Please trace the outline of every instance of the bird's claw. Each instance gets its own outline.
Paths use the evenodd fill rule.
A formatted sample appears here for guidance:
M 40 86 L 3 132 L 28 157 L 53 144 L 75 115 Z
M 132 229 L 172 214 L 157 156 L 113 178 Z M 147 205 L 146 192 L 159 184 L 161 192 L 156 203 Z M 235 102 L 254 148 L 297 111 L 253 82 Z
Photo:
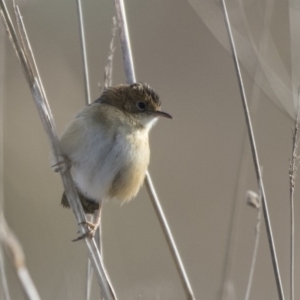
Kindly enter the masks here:
M 60 172 L 65 173 L 69 168 L 70 170 L 71 165 L 71 161 L 67 158 L 68 157 L 62 156 L 63 159 L 60 161 L 59 161 L 50 167 L 53 168 L 54 172 Z
M 92 239 L 94 236 L 98 227 L 97 224 L 92 223 L 87 221 L 84 221 L 79 224 L 80 225 L 86 225 L 91 228 L 92 229 L 90 229 L 85 233 L 77 238 L 71 241 L 75 242 L 87 238 Z
M 93 222 L 85 221 L 81 221 L 83 222 L 79 223 L 79 225 L 86 225 L 92 229 L 96 229 L 98 227 L 97 224 L 91 223 Z

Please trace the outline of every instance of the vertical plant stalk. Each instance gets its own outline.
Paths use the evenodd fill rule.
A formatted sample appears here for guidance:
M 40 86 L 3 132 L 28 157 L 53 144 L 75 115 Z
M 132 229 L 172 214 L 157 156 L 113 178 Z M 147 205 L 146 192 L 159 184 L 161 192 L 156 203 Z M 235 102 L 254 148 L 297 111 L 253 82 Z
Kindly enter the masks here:
M 256 203 L 247 203 L 250 205 L 254 206 L 257 210 L 257 221 L 255 229 L 255 240 L 252 258 L 251 266 L 250 271 L 247 288 L 245 298 L 245 300 L 249 300 L 252 286 L 254 273 L 257 256 L 259 243 L 262 217 L 262 213 L 261 196 L 261 192 L 260 190 L 259 195 L 256 195 L 257 198 Z
M 284 296 L 279 268 L 277 258 L 271 224 L 269 214 L 262 176 L 260 166 L 256 145 L 253 129 L 246 96 L 237 54 L 227 10 L 225 0 L 220 0 L 223 8 L 224 16 L 229 38 L 233 56 L 234 64 L 236 71 L 241 97 L 245 115 L 246 122 L 251 148 L 256 175 L 258 183 L 261 189 L 262 197 L 262 203 L 263 211 L 268 239 L 271 255 L 274 272 L 278 294 L 280 300 L 285 300 Z
M 87 260 L 87 266 L 86 281 L 85 298 L 86 300 L 90 300 L 91 293 L 92 281 L 93 277 L 93 273 L 92 264 L 89 258 Z M 87 221 L 92 222 L 93 220 L 93 216 L 85 216 L 87 217 Z M 96 245 L 99 245 L 96 240 Z M 99 250 L 100 254 L 101 255 L 102 255 L 101 251 Z M 97 248 L 99 249 L 99 247 Z M 96 235 L 95 236 L 96 238 Z M 102 257 L 103 259 L 103 256 Z M 101 293 L 101 290 L 100 291 Z
M 0 28 L 0 211 L 4 212 L 3 211 L 4 203 L 4 118 L 3 120 L 4 115 L 3 110 L 4 112 L 4 91 L 3 93 L 4 85 L 5 53 L 4 33 L 4 29 Z M 1 292 L 0 299 L 2 294 L 5 300 L 10 300 L 9 290 L 6 275 L 5 266 L 5 262 L 2 249 L 2 245 L 0 242 L 0 276 L 1 280 L 0 287 Z
M 180 277 L 186 296 L 188 300 L 193 300 L 195 299 L 192 288 L 183 264 L 178 250 L 170 229 L 163 211 L 161 206 L 150 176 L 149 171 L 146 172 L 145 183 L 146 187 L 153 206 L 158 218 L 164 234 Z M 134 68 L 129 35 L 127 22 L 125 9 L 123 0 L 114 0 L 117 14 L 118 26 L 122 49 L 124 69 L 128 83 L 132 83 L 136 82 L 136 78 Z
M 4 0 L 0 0 L 0 8 L 4 26 L 7 32 L 9 38 L 15 50 L 16 54 L 19 59 L 24 72 L 25 77 L 29 85 L 31 91 L 41 120 L 52 148 L 52 151 L 57 161 L 62 157 L 62 153 L 51 111 L 48 102 L 37 68 L 29 40 L 18 7 L 14 4 L 16 18 L 18 26 L 18 35 L 13 25 L 9 14 L 5 4 Z M 96 245 L 94 239 L 84 239 L 88 248 L 88 253 L 93 263 L 93 266 L 100 286 L 104 294 L 105 300 L 117 299 L 114 293 L 100 255 Z M 83 234 L 87 232 L 87 227 L 79 223 L 85 220 L 85 216 L 79 199 L 69 170 L 67 168 L 64 172 L 60 171 L 65 190 L 71 207 L 79 224 L 80 232 Z
M 294 278 L 295 256 L 294 252 L 295 244 L 295 228 L 294 205 L 294 199 L 295 183 L 299 161 L 299 158 L 297 154 L 299 141 L 298 136 L 300 113 L 299 111 L 300 107 L 300 88 L 298 88 L 298 98 L 297 111 L 295 120 L 293 136 L 292 157 L 290 161 L 289 173 L 290 185 L 290 300 L 294 300 Z
M 109 47 L 108 60 L 104 70 L 104 89 L 105 89 L 112 85 L 112 78 L 113 62 L 113 58 L 115 50 L 114 41 L 117 28 L 116 22 L 116 18 L 114 17 L 113 17 L 113 23 L 111 41 Z M 87 271 L 86 292 L 86 300 L 90 299 L 91 290 L 92 278 L 92 273 L 91 264 L 90 260 L 88 260 L 87 267 Z M 102 226 L 101 222 L 99 227 L 98 227 L 96 235 L 95 234 L 96 243 L 98 246 L 100 254 L 103 260 L 103 253 L 102 232 Z M 85 41 L 82 41 L 83 48 L 87 47 L 86 46 Z M 94 218 L 96 218 L 98 213 L 94 213 Z M 103 206 L 98 208 L 103 210 Z M 103 298 L 101 293 L 101 299 Z
M 107 88 L 111 86 L 112 84 L 112 78 L 113 64 L 113 60 L 115 49 L 114 42 L 117 29 L 117 26 L 116 17 L 113 17 L 113 23 L 111 41 L 109 47 L 109 51 L 107 65 L 105 66 L 104 77 L 104 88 Z
M 91 289 L 92 285 L 93 273 L 92 265 L 90 259 L 88 259 L 87 264 L 87 268 L 86 287 L 86 300 L 89 300 L 91 295 Z M 102 233 L 102 226 L 99 226 L 97 230 L 94 238 L 100 254 L 103 260 L 103 252 Z M 90 218 L 88 221 L 95 223 L 96 219 L 98 216 L 97 210 Z M 103 206 L 101 202 L 99 202 L 99 210 L 101 210 L 100 219 L 101 221 L 102 215 Z M 101 300 L 103 299 L 103 295 L 101 289 L 100 290 L 100 298 Z
M 227 299 L 227 291 L 228 283 L 231 279 L 234 262 L 239 224 L 240 220 L 240 208 L 243 202 L 238 200 L 240 200 L 240 196 L 245 189 L 246 178 L 250 157 L 250 152 L 251 150 L 248 145 L 247 134 L 247 127 L 243 128 L 242 153 L 239 162 L 239 169 L 236 183 L 234 199 L 232 205 L 232 210 L 230 218 L 229 235 L 227 242 L 222 279 L 221 291 L 221 295 L 220 299 L 223 300 Z M 243 0 L 239 0 L 238 6 L 240 9 L 241 16 L 245 22 L 246 28 L 251 44 L 254 48 L 254 51 L 259 55 L 266 53 L 267 43 L 267 34 L 270 23 L 274 5 L 272 1 L 267 1 L 267 5 L 261 34 L 259 38 L 259 45 L 257 48 L 251 32 L 250 26 L 247 19 Z M 252 90 L 252 96 L 249 102 L 249 111 L 254 113 L 252 120 L 255 124 L 255 113 L 258 109 L 261 90 L 260 89 L 261 83 L 264 75 L 261 70 L 257 69 L 254 76 L 254 81 L 255 83 Z
M 77 7 L 79 24 L 80 38 L 83 65 L 84 73 L 84 77 L 85 97 L 86 103 L 87 105 L 91 103 L 91 97 L 89 81 L 89 74 L 88 63 L 86 45 L 85 35 L 84 24 L 81 0 L 77 0 Z
M 117 16 L 118 27 L 119 31 L 119 35 L 121 43 L 123 60 L 124 70 L 126 77 L 128 85 L 129 84 L 136 82 L 136 78 L 135 73 L 133 60 L 130 41 L 128 29 L 127 22 L 126 14 L 123 0 L 114 0 Z
M 85 36 L 84 21 L 83 17 L 82 4 L 81 0 L 76 1 L 77 5 L 78 21 L 79 24 L 80 42 L 82 57 L 83 71 L 84 83 L 85 101 L 86 105 L 90 104 L 91 102 L 90 84 L 89 75 L 88 61 L 87 56 L 86 41 Z M 93 276 L 92 267 L 90 259 L 88 259 L 87 262 L 86 286 L 86 300 L 90 300 L 91 289 Z M 96 245 L 98 245 L 98 249 L 100 249 L 100 247 L 96 242 Z M 99 232 L 100 229 L 98 227 L 97 232 Z M 101 223 L 100 225 L 99 227 L 101 227 Z M 101 256 L 101 251 L 100 254 Z
M 178 272 L 185 292 L 186 296 L 188 300 L 196 300 L 190 283 L 178 250 L 170 228 L 168 224 L 167 220 L 165 216 L 159 200 L 153 185 L 152 180 L 148 171 L 147 170 L 145 184 L 150 198 L 152 202 L 153 206 L 158 218 L 170 250 Z

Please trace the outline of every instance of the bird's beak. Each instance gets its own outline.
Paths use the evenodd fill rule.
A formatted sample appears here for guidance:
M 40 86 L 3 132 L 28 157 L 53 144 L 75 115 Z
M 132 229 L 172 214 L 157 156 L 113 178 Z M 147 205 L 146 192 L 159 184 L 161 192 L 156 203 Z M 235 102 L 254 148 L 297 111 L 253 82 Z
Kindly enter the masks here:
M 165 117 L 171 119 L 173 119 L 173 117 L 169 114 L 165 112 L 161 111 L 157 111 L 153 112 L 153 114 L 158 116 L 161 117 Z

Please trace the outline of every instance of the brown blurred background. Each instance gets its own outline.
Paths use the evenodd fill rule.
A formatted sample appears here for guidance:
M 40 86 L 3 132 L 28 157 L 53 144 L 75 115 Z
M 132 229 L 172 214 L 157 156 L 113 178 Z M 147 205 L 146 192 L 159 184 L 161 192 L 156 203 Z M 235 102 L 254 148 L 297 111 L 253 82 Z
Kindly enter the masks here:
M 200 14 L 213 18 L 208 11 L 197 10 L 195 3 L 177 0 L 153 0 L 149 1 L 127 0 L 126 7 L 137 79 L 148 83 L 160 94 L 164 110 L 174 115 L 174 121 L 160 120 L 151 133 L 151 156 L 150 171 L 193 287 L 197 299 L 220 299 L 234 199 L 241 204 L 235 223 L 236 234 L 231 277 L 234 294 L 230 299 L 244 299 L 254 244 L 257 211 L 245 205 L 245 192 L 249 189 L 258 191 L 245 126 L 245 121 L 232 56 L 223 45 Z M 4 147 L 4 211 L 9 224 L 22 243 L 29 269 L 42 299 L 84 299 L 87 250 L 83 242 L 71 243 L 77 235 L 77 226 L 71 211 L 60 207 L 60 198 L 63 190 L 60 177 L 50 169 L 50 148 L 20 66 L 1 24 L 1 44 L 2 70 L 0 102 L 3 115 Z M 165 299 L 180 300 L 185 299 L 181 284 L 157 219 L 146 191 L 143 187 L 135 200 L 121 207 L 116 203 L 107 203 L 103 210 L 104 256 L 105 264 L 119 299 Z M 76 1 L 28 1 L 21 2 L 21 9 L 59 133 L 84 104 L 84 90 Z M 260 69 L 254 60 L 250 71 L 245 63 L 243 72 L 249 103 L 253 98 L 252 114 L 276 244 L 283 285 L 287 299 L 289 294 L 289 185 L 288 170 L 291 153 L 293 120 L 282 107 L 293 107 L 291 99 L 281 98 L 283 104 L 280 109 L 261 84 L 257 90 L 252 74 Z M 113 1 L 83 1 L 92 96 L 93 100 L 99 96 L 98 82 L 102 83 L 111 36 L 112 18 L 115 13 Z M 251 299 L 278 299 L 265 228 L 263 222 Z M 275 4 L 271 19 L 270 27 L 283 67 L 278 71 L 291 76 L 293 63 L 291 59 L 291 36 L 289 30 L 289 4 L 285 2 Z M 260 35 L 268 0 L 258 3 L 249 0 L 245 3 L 246 11 L 256 42 Z M 113 71 L 113 84 L 125 82 L 119 42 L 117 35 Z M 299 194 L 297 190 L 296 195 L 296 299 L 300 299 L 298 242 L 300 229 L 297 222 L 299 214 Z M 11 265 L 6 263 L 12 299 L 24 299 Z M 230 0 L 229 7 L 235 27 L 239 28 L 236 7 L 240 1 Z M 94 284 L 92 299 L 99 299 L 98 287 Z M 273 50 L 267 47 L 266 57 L 271 57 Z M 219 11 L 218 1 L 211 1 Z M 248 166 L 241 170 L 242 161 Z M 238 50 L 242 53 L 243 43 Z M 292 7 L 297 13 L 299 7 Z

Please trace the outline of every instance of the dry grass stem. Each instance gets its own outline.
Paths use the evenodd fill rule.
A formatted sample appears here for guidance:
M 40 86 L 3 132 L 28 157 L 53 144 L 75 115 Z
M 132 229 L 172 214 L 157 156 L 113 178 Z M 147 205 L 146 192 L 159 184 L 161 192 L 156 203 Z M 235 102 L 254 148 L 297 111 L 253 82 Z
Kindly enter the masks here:
M 150 175 L 147 170 L 145 184 L 149 195 L 151 199 L 154 209 L 157 215 L 165 237 L 172 255 L 174 261 L 182 283 L 186 296 L 188 300 L 196 300 L 190 283 L 178 250 L 170 228 L 167 221 L 153 185 Z
M 113 17 L 113 22 L 112 35 L 110 44 L 109 48 L 108 61 L 107 65 L 105 66 L 104 79 L 104 87 L 107 88 L 112 85 L 112 78 L 113 62 L 113 58 L 115 50 L 114 41 L 116 33 L 117 28 L 117 24 L 116 19 L 117 18 Z
M 89 258 L 87 261 L 87 265 L 86 282 L 85 299 L 88 300 L 89 300 L 91 295 L 91 291 L 93 275 L 93 271 L 92 264 Z M 93 222 L 93 216 L 87 216 L 87 221 L 92 222 Z M 97 241 L 95 241 L 98 248 L 99 249 L 99 245 Z M 101 255 L 102 255 L 100 250 L 99 250 L 100 254 Z M 103 255 L 102 258 L 103 260 Z M 99 227 L 101 227 L 100 225 Z M 98 233 L 98 230 L 97 231 Z M 95 236 L 96 238 L 96 235 Z
M 7 281 L 5 267 L 5 263 L 3 255 L 2 246 L 0 242 L 0 270 L 1 286 L 0 291 L 2 288 L 2 295 L 4 298 L 4 300 L 11 300 Z M 1 294 L 0 296 L 1 298 Z
M 231 28 L 230 20 L 229 19 L 226 5 L 225 0 L 221 0 L 221 4 L 223 8 L 224 16 L 229 38 L 233 56 L 234 64 L 238 80 L 239 87 L 245 115 L 246 122 L 252 153 L 254 166 L 255 168 L 257 180 L 260 187 L 261 192 L 262 196 L 262 202 L 263 210 L 267 233 L 270 250 L 274 272 L 278 294 L 280 300 L 285 300 L 284 295 L 278 263 L 272 230 L 268 207 L 262 177 L 256 144 L 255 138 L 254 134 L 245 91 L 243 81 L 236 49 Z
M 86 300 L 89 300 L 91 295 L 91 291 L 93 275 L 93 271 L 91 263 L 91 262 L 88 258 L 87 265 L 86 288 L 85 295 Z M 102 233 L 102 223 L 101 221 L 100 225 L 97 230 L 94 239 L 95 237 L 96 246 L 97 244 L 102 259 L 104 259 L 103 252 Z M 97 216 L 97 210 L 94 214 L 88 221 L 90 221 L 93 223 L 95 223 Z M 100 201 L 99 206 L 99 208 L 101 211 L 100 219 L 101 218 L 103 207 L 102 203 Z M 101 299 L 104 299 L 102 293 L 100 288 Z
M 240 208 L 243 203 L 240 199 L 243 192 L 244 192 L 246 183 L 247 171 L 249 168 L 250 148 L 248 147 L 247 134 L 247 128 L 245 127 L 243 135 L 242 148 L 242 154 L 239 161 L 239 169 L 236 184 L 234 200 L 232 204 L 232 212 L 230 217 L 229 236 L 225 253 L 223 277 L 222 282 L 222 290 L 226 292 L 227 281 L 231 281 L 233 267 L 235 260 L 235 254 L 237 238 L 237 228 L 239 227 L 240 217 Z M 243 19 L 250 42 L 257 57 L 256 59 L 260 67 L 261 65 L 261 61 L 259 57 L 266 55 L 268 40 L 268 34 L 272 17 L 272 13 L 274 9 L 274 1 L 267 1 L 265 13 L 263 19 L 264 20 L 262 30 L 259 39 L 258 48 L 257 43 L 250 26 L 242 0 L 238 0 L 238 4 L 239 12 Z M 255 123 L 256 112 L 257 112 L 260 101 L 262 81 L 265 79 L 261 68 L 257 68 L 253 79 L 255 83 L 250 94 L 252 95 L 249 102 L 250 106 L 250 112 L 253 113 L 253 123 Z M 219 299 L 227 299 L 225 294 Z
M 14 4 L 18 29 L 18 33 L 22 38 L 18 38 L 18 37 L 5 4 L 4 0 L 0 0 L 0 8 L 2 12 L 3 22 L 6 30 L 22 66 L 23 70 L 31 91 L 38 111 L 51 145 L 52 151 L 57 161 L 59 161 L 63 158 L 51 111 L 48 102 L 37 68 L 34 57 L 18 7 Z M 116 298 L 103 265 L 102 260 L 96 245 L 94 239 L 85 239 L 89 251 L 88 252 L 94 268 L 97 278 L 105 299 L 110 300 Z M 69 169 L 64 172 L 60 172 L 66 193 L 72 209 L 76 217 L 78 225 L 79 224 L 86 219 L 80 202 Z M 83 235 L 87 230 L 86 226 L 79 225 L 80 231 Z
M 186 296 L 188 300 L 193 300 L 195 299 L 192 288 L 190 283 L 178 250 L 166 218 L 163 211 L 150 176 L 149 172 L 147 170 L 146 174 L 145 183 L 148 193 L 153 205 L 161 226 L 166 239 L 173 258 L 181 280 Z M 123 0 L 114 0 L 116 9 L 119 33 L 122 49 L 124 70 L 128 83 L 132 83 L 136 82 L 136 78 L 135 73 L 132 55 L 129 35 L 127 22 L 125 9 Z
M 246 200 L 247 198 L 247 204 L 257 210 L 257 221 L 255 229 L 255 240 L 250 271 L 247 288 L 245 298 L 245 300 L 249 300 L 251 291 L 254 273 L 256 261 L 258 250 L 260 236 L 260 232 L 262 216 L 261 195 L 261 191 L 258 195 L 252 191 L 247 191 Z
M 109 48 L 108 61 L 107 65 L 105 66 L 104 75 L 104 88 L 107 88 L 112 85 L 112 77 L 113 61 L 113 57 L 115 49 L 114 44 L 114 40 L 117 28 L 116 22 L 116 18 L 114 16 L 113 18 L 113 22 L 112 35 L 110 44 Z M 92 272 L 90 260 L 88 260 L 87 267 L 86 290 L 86 300 L 89 300 L 90 298 L 92 282 Z M 103 260 L 102 243 L 102 225 L 100 222 L 100 225 L 97 230 L 95 237 L 96 243 L 98 247 Z M 81 39 L 81 43 L 82 47 L 85 51 L 86 53 L 86 44 L 85 39 Z M 89 79 L 85 77 L 85 83 L 87 83 Z M 87 64 L 87 60 L 83 61 L 84 65 L 86 65 Z M 102 91 L 101 86 L 99 83 L 100 91 L 101 93 Z M 82 21 L 79 25 L 83 25 Z M 84 31 L 83 27 L 80 31 Z M 95 212 L 94 218 L 96 217 L 96 213 Z M 87 86 L 85 90 L 89 89 Z M 83 20 L 82 12 L 81 16 Z M 104 209 L 102 208 L 104 207 L 100 208 L 98 209 Z M 88 69 L 87 66 L 86 69 Z M 87 74 L 87 72 L 84 73 Z
M 294 252 L 295 244 L 295 227 L 294 204 L 294 200 L 295 182 L 297 174 L 297 171 L 299 163 L 299 158 L 297 154 L 299 141 L 298 137 L 299 121 L 300 115 L 299 111 L 300 107 L 300 87 L 298 90 L 298 101 L 297 110 L 294 127 L 293 137 L 292 154 L 292 158 L 290 161 L 289 171 L 290 187 L 290 300 L 294 300 L 294 294 L 295 290 L 294 285 L 294 278 L 295 256 Z
M 84 83 L 86 104 L 90 104 L 91 102 L 91 95 L 89 83 L 89 74 L 88 63 L 86 46 L 85 37 L 84 22 L 83 18 L 82 5 L 81 0 L 77 0 L 77 6 L 79 25 L 80 37 L 83 66 L 84 72 Z
M 19 242 L 8 226 L 5 220 L 2 210 L 0 213 L 0 247 L 3 247 L 16 271 L 19 280 L 25 294 L 28 300 L 40 300 L 40 297 L 35 286 L 27 269 L 25 262 L 25 257 L 21 246 Z
M 3 212 L 4 202 L 4 119 L 3 121 L 4 113 L 3 114 L 4 107 L 4 96 L 3 89 L 5 65 L 5 46 L 4 35 L 5 33 L 1 26 L 0 31 L 0 213 Z M 8 286 L 6 273 L 5 262 L 3 255 L 2 245 L 0 242 L 0 276 L 1 280 L 0 287 L 0 291 L 2 291 L 0 294 L 0 299 L 2 295 L 5 300 L 11 300 Z
M 127 81 L 130 84 L 136 82 L 136 78 L 135 73 L 133 60 L 130 41 L 127 23 L 125 8 L 123 0 L 114 0 L 117 16 L 117 22 L 119 31 L 119 35 L 122 49 L 123 61 L 124 69 Z

